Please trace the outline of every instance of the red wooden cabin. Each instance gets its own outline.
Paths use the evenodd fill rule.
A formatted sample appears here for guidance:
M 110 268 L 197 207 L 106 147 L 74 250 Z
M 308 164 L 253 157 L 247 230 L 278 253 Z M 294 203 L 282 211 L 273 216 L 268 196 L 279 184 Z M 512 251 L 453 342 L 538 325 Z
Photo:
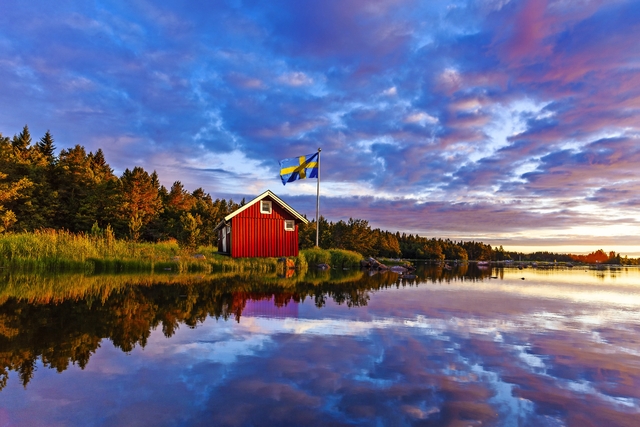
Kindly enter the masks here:
M 218 252 L 229 254 L 234 258 L 243 257 L 282 257 L 298 255 L 298 225 L 302 223 L 307 224 L 308 220 L 301 215 L 270 191 L 268 190 L 227 216 L 213 230 L 218 232 Z

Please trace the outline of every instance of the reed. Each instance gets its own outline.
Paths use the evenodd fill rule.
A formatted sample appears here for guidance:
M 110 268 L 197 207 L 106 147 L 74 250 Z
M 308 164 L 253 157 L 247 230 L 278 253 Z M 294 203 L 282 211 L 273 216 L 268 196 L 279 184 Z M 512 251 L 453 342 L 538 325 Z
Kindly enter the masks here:
M 116 240 L 111 233 L 94 234 L 74 233 L 62 230 L 45 229 L 29 233 L 13 233 L 0 236 L 0 267 L 13 271 L 30 272 L 79 272 L 91 274 L 96 273 L 133 273 L 169 271 L 181 273 L 192 272 L 208 273 L 217 272 L 239 272 L 276 273 L 278 266 L 277 258 L 249 258 L 235 259 L 218 254 L 216 247 L 198 247 L 196 252 L 199 256 L 194 258 L 193 253 L 180 248 L 175 240 L 155 243 L 140 243 L 124 240 Z M 304 271 L 310 266 L 321 264 L 328 264 L 337 268 L 344 268 L 357 265 L 362 257 L 358 253 L 342 250 L 326 250 L 315 248 L 301 251 L 295 262 L 297 272 Z
M 81 233 L 77 234 L 62 230 L 52 230 L 48 229 L 27 233 L 7 234 L 0 236 L 0 267 L 14 271 L 35 272 L 39 271 L 58 272 L 112 273 L 135 272 L 148 272 L 169 267 L 172 271 L 186 271 L 209 272 L 217 267 L 223 269 L 225 262 L 216 253 L 215 248 L 207 247 L 198 248 L 199 253 L 207 254 L 200 259 L 193 258 L 191 253 L 180 248 L 175 241 L 152 243 L 139 243 L 123 240 L 116 240 L 109 234 L 98 236 Z M 207 258 L 212 258 L 214 262 L 207 262 Z
M 316 247 L 317 248 L 305 249 L 300 252 L 304 257 L 309 267 L 314 267 L 320 264 L 330 264 L 331 260 L 331 255 L 329 251 L 321 249 Z
M 139 256 L 147 249 L 141 244 L 136 245 L 132 242 L 89 236 L 82 233 L 78 234 L 72 233 L 62 230 L 39 230 L 32 233 L 19 233 L 3 235 L 0 239 L 0 259 L 8 261 L 27 260 L 40 260 L 44 259 L 54 262 L 58 260 L 83 262 L 90 258 L 113 258 L 118 257 L 125 258 Z
M 331 260 L 330 265 L 334 268 L 349 268 L 360 265 L 360 262 L 363 258 L 361 254 L 356 252 L 346 250 L 338 249 L 330 249 Z
M 298 257 L 295 258 L 295 266 L 297 271 L 307 271 L 309 265 L 306 257 L 304 251 L 299 251 Z
M 320 264 L 325 264 L 329 265 L 333 268 L 349 268 L 359 266 L 359 264 L 362 259 L 362 255 L 356 252 L 339 249 L 332 249 L 326 250 L 318 248 L 313 248 L 300 251 L 308 266 L 316 266 Z

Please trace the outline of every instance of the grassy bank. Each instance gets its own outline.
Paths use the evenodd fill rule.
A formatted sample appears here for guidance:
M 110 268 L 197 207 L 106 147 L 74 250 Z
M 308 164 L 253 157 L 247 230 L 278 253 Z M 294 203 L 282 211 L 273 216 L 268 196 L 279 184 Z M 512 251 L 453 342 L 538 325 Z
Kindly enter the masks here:
M 200 247 L 194 252 L 182 248 L 174 241 L 154 243 L 139 243 L 111 238 L 107 236 L 94 236 L 55 230 L 42 230 L 31 233 L 14 233 L 0 236 L 0 268 L 13 271 L 32 272 L 80 272 L 93 274 L 108 273 L 191 272 L 209 273 L 214 272 L 242 272 L 246 271 L 266 273 L 273 273 L 279 270 L 277 258 L 248 258 L 234 259 L 217 253 L 217 247 Z M 326 250 L 315 248 L 301 251 L 295 262 L 297 270 L 305 270 L 309 267 L 314 268 L 319 264 L 326 264 L 335 269 L 353 268 L 358 266 L 362 256 L 355 252 L 334 249 Z
M 336 249 L 327 249 L 313 248 L 309 249 L 301 250 L 298 258 L 300 263 L 308 265 L 310 267 L 314 267 L 320 264 L 325 264 L 335 269 L 350 268 L 358 267 L 363 257 L 358 253 L 346 250 Z
M 277 258 L 256 258 L 234 259 L 218 254 L 215 247 L 200 247 L 194 252 L 182 248 L 175 242 L 139 243 L 100 236 L 98 237 L 55 230 L 43 230 L 30 233 L 15 233 L 0 236 L 0 268 L 27 272 L 32 271 L 102 273 L 135 273 L 168 271 L 177 272 L 252 271 L 259 272 L 275 272 L 277 267 Z

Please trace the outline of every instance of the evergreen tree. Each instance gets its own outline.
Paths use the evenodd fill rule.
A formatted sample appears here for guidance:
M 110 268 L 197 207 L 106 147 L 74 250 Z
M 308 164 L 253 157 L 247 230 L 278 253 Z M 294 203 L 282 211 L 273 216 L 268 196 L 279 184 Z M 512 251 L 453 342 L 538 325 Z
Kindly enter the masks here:
M 83 146 L 77 145 L 73 148 L 61 150 L 56 169 L 56 181 L 54 185 L 58 192 L 59 207 L 54 222 L 56 228 L 61 228 L 76 232 L 89 230 L 95 220 L 94 209 L 91 205 L 96 199 L 90 196 L 95 194 L 95 188 L 90 159 Z
M 83 231 L 87 231 L 87 228 L 92 221 L 97 222 L 100 227 L 105 227 L 112 222 L 117 215 L 121 198 L 121 185 L 110 166 L 106 162 L 102 150 L 98 149 L 95 153 L 89 153 L 87 159 L 91 177 L 90 186 L 84 199 L 81 203 L 78 214 L 80 225 Z
M 379 229 L 374 230 L 374 234 L 376 241 L 375 246 L 378 250 L 378 256 L 385 257 L 395 258 L 401 256 L 401 252 L 398 240 L 395 235 L 387 231 L 382 231 Z
M 315 220 L 311 220 L 306 224 L 300 224 L 298 228 L 298 244 L 300 249 L 307 249 L 315 247 L 316 225 Z
M 319 246 L 326 249 L 336 247 L 333 239 L 333 233 L 334 223 L 327 221 L 323 216 L 319 216 Z M 314 247 L 315 245 L 315 237 L 314 239 Z
M 158 220 L 159 226 L 163 231 L 165 237 L 179 238 L 182 228 L 182 216 L 186 213 L 190 212 L 196 203 L 195 198 L 185 189 L 180 181 L 176 181 L 168 192 L 161 196 L 163 203 L 163 211 Z
M 200 218 L 197 214 L 195 218 L 191 213 L 187 212 L 180 217 L 180 222 L 181 230 L 179 234 L 179 241 L 182 247 L 192 250 L 196 249 L 200 232 L 200 226 L 202 223 Z
M 32 207 L 31 211 L 22 219 L 26 229 L 31 230 L 47 227 L 53 227 L 56 215 L 59 205 L 58 194 L 56 186 L 56 167 L 57 159 L 54 153 L 55 148 L 51 134 L 48 130 L 45 135 L 35 145 L 30 153 L 31 165 L 30 178 L 34 184 L 33 191 L 31 195 Z
M 198 188 L 191 194 L 195 202 L 191 210 L 194 217 L 199 217 L 201 222 L 200 233 L 198 238 L 199 244 L 212 245 L 217 245 L 217 234 L 212 231 L 218 223 L 223 220 L 220 211 L 219 203 L 214 203 L 211 196 L 204 192 L 203 188 Z
M 14 136 L 12 140 L 12 147 L 16 153 L 22 153 L 26 152 L 31 147 L 32 139 L 27 125 L 25 125 L 23 129 L 19 134 Z
M 46 159 L 49 165 L 53 165 L 55 162 L 55 151 L 54 140 L 48 129 L 45 134 L 35 146 L 37 151 Z

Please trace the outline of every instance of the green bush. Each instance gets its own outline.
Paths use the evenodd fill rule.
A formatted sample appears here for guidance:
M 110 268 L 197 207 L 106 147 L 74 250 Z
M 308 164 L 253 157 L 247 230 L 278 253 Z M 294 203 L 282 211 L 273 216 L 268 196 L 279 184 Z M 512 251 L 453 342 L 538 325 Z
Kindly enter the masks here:
M 313 248 L 300 251 L 301 256 L 303 256 L 309 266 L 316 266 L 319 264 L 327 264 L 334 268 L 343 268 L 359 266 L 359 264 L 362 259 L 362 255 L 356 252 L 339 249 L 332 249 L 326 250 L 318 248 Z
M 360 262 L 363 258 L 361 254 L 356 252 L 346 250 L 338 249 L 330 249 L 329 252 L 330 252 L 331 260 L 330 264 L 332 268 L 345 268 L 359 266 Z
M 320 264 L 326 264 L 330 265 L 331 261 L 331 255 L 329 251 L 318 248 L 312 248 L 300 251 L 306 259 L 308 266 L 314 267 Z
M 308 268 L 308 262 L 306 257 L 303 251 L 300 251 L 298 257 L 296 257 L 295 262 L 296 270 L 299 271 L 306 271 Z

